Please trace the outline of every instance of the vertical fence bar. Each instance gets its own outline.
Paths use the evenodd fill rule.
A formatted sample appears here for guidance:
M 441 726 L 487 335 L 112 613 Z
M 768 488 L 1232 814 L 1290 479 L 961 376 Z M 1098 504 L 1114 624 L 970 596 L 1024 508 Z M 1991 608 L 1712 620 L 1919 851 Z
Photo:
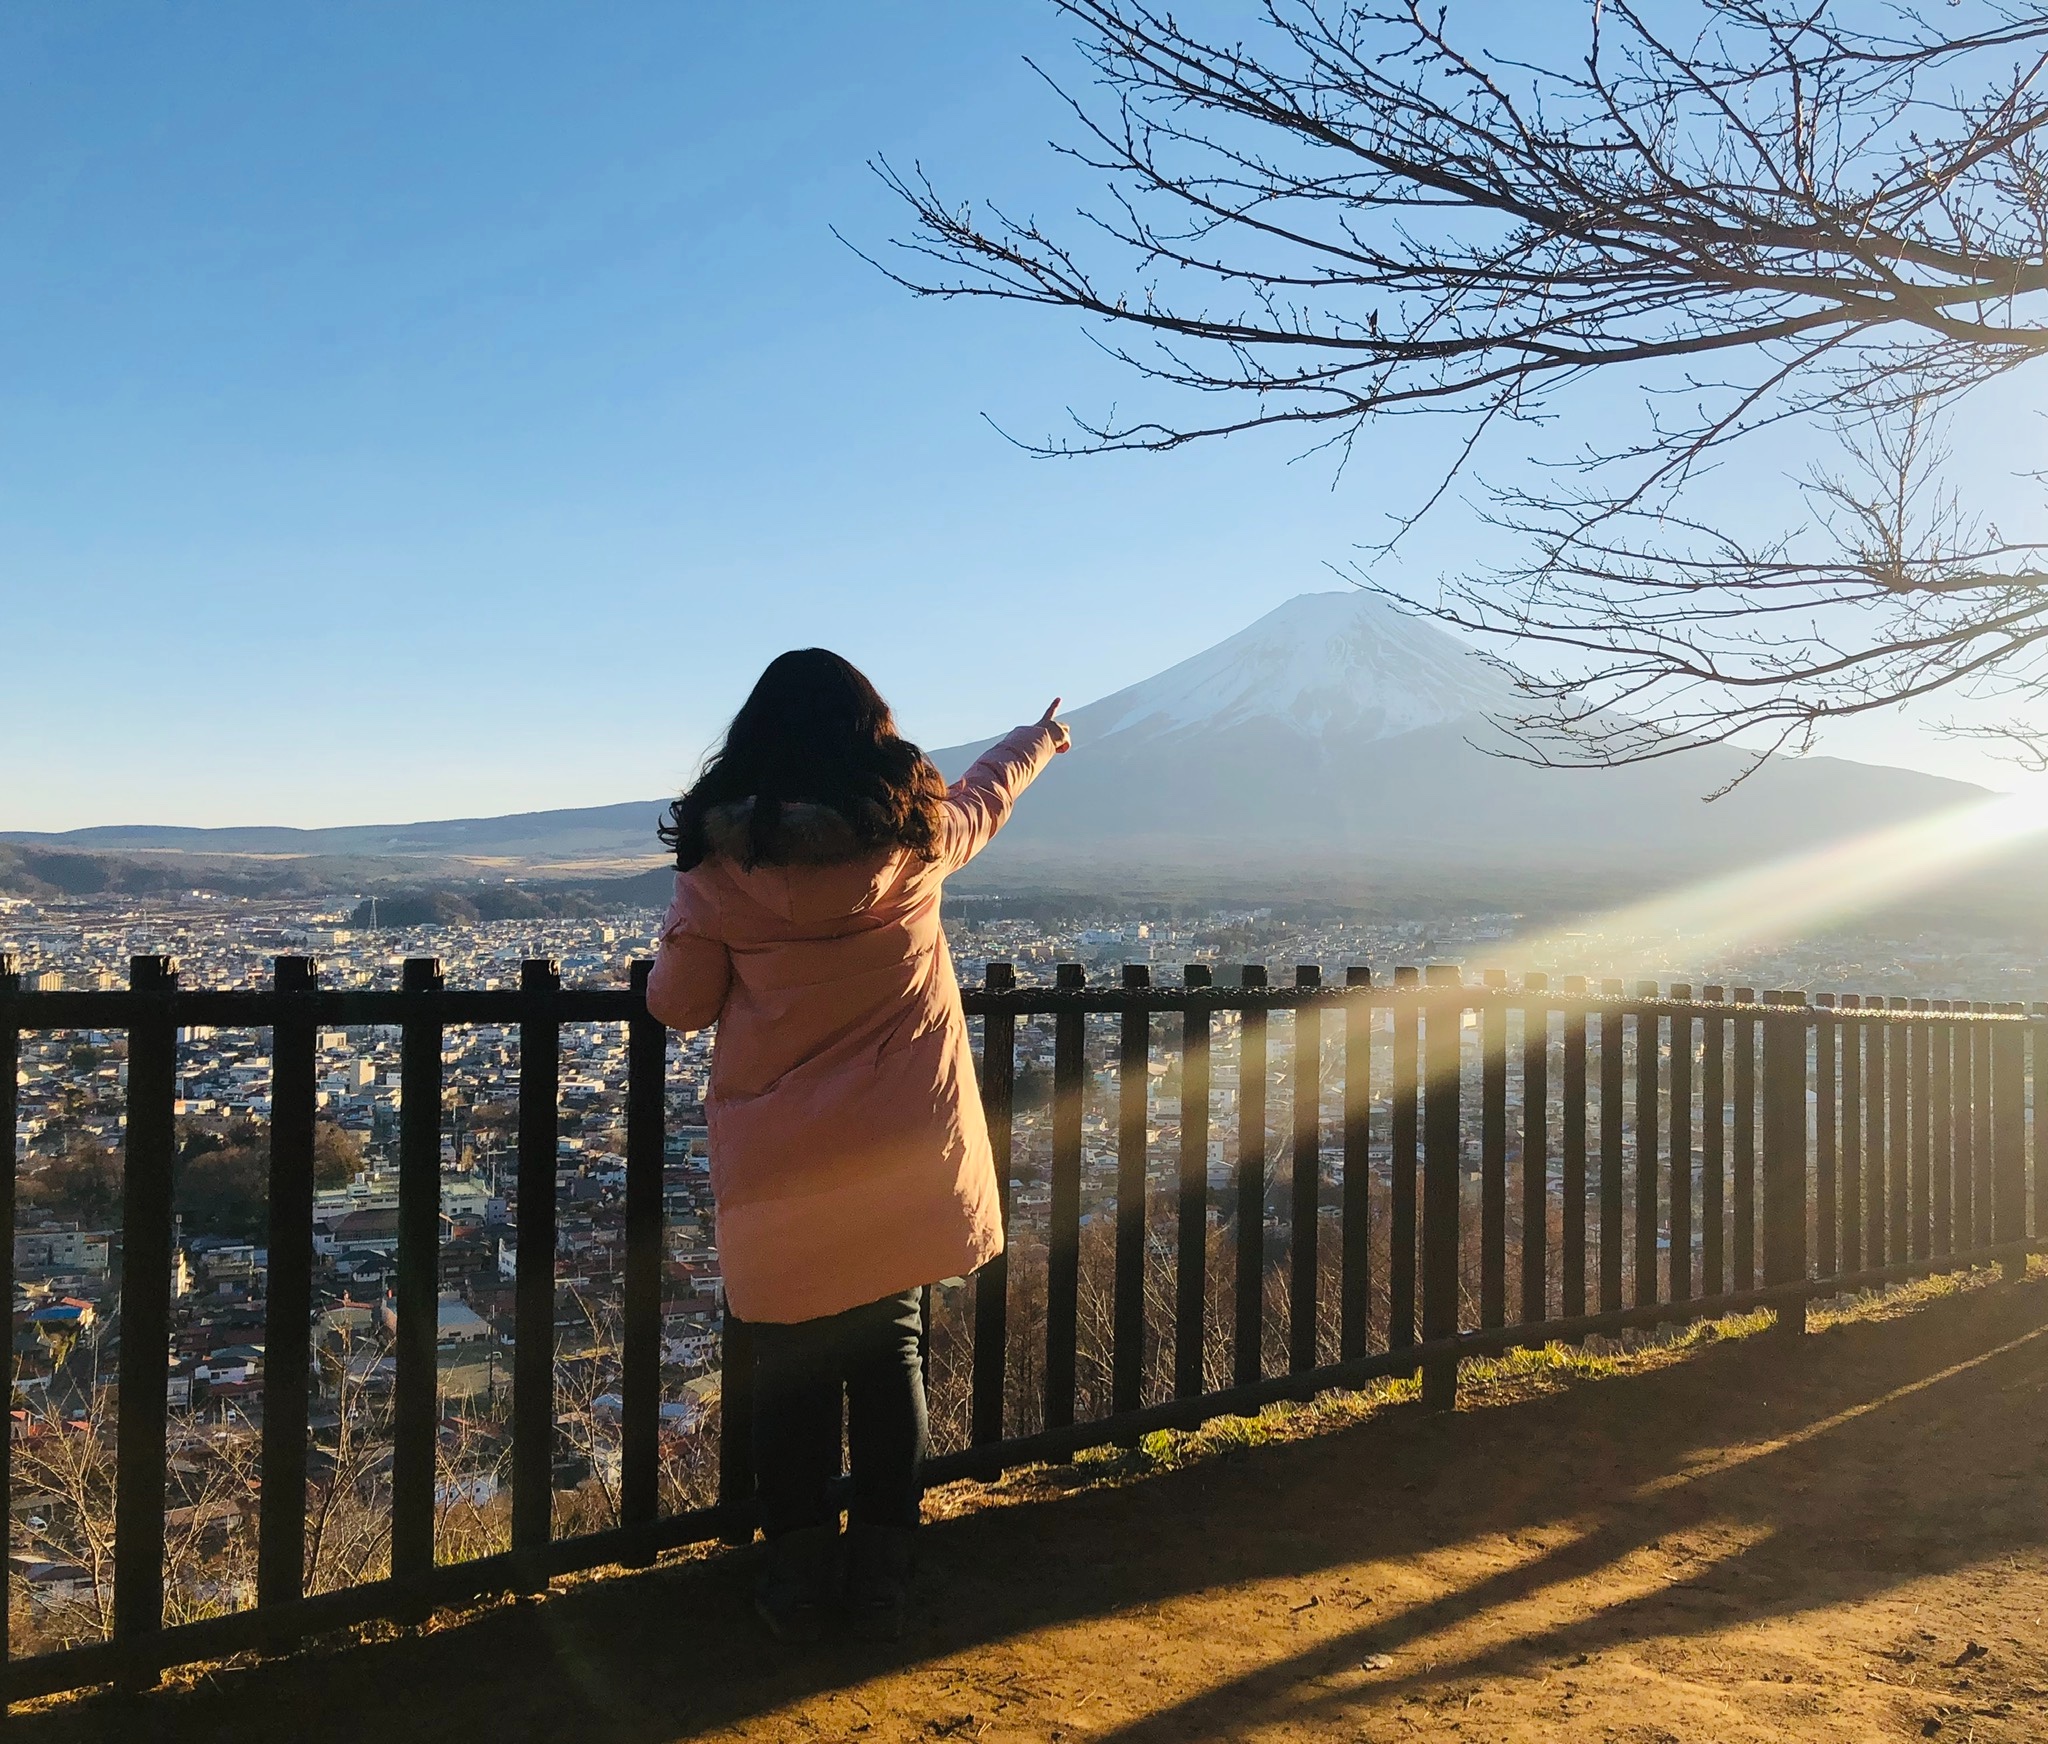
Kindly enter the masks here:
M 1318 1325 L 1317 1290 L 1320 1187 L 1321 1009 L 1313 1004 L 1297 1004 L 1294 1014 L 1290 1236 L 1289 1372 L 1303 1372 L 1317 1365 Z M 1320 968 L 1314 965 L 1299 965 L 1294 981 L 1298 989 L 1311 990 L 1320 987 Z
M 1633 1300 L 1636 1306 L 1653 1304 L 1659 1300 L 1657 1253 L 1659 1226 L 1659 1060 L 1662 1024 L 1656 1012 L 1640 1008 L 1635 1015 L 1636 1086 L 1635 1113 L 1636 1164 L 1634 1186 Z M 1656 982 L 1638 983 L 1638 999 L 1654 1001 L 1659 995 Z
M 1815 1083 L 1814 1208 L 1813 1214 L 1814 1272 L 1817 1277 L 1831 1277 L 1837 1269 L 1838 1187 L 1837 1072 L 1836 1055 L 1837 1027 L 1832 1011 L 1834 996 L 1816 995 L 1812 1034 Z
M 1204 1390 L 1206 1271 L 1208 1227 L 1208 1172 L 1211 1082 L 1209 1009 L 1190 1002 L 1183 1015 L 1181 1067 L 1181 1139 L 1179 1177 L 1175 1336 L 1175 1395 L 1181 1398 L 1197 1396 Z M 1206 966 L 1190 964 L 1183 968 L 1183 985 L 1191 991 L 1208 988 L 1211 974 Z
M 718 1502 L 722 1516 L 721 1541 L 731 1546 L 750 1543 L 755 1529 L 753 1439 L 755 1384 L 753 1336 L 749 1325 L 736 1317 L 721 1293 L 720 1304 L 721 1383 Z
M 1668 1165 L 1669 1169 L 1669 1298 L 1673 1303 L 1689 1301 L 1692 1297 L 1693 1245 L 1692 1218 L 1693 1192 L 1693 1119 L 1692 1115 L 1693 1017 L 1688 1013 L 1673 1012 L 1669 1019 L 1670 1052 Z M 1682 985 L 1671 988 L 1672 1000 L 1690 1003 L 1692 987 Z
M 1911 1139 L 1910 1074 L 1911 1023 L 1894 1021 L 1888 1025 L 1888 1101 L 1887 1262 L 1896 1264 L 1909 1258 Z M 1905 1007 L 1906 999 L 1894 998 L 1888 1003 L 1895 1012 Z
M 1907 1101 L 1909 1113 L 1909 1257 L 1919 1262 L 1930 1258 L 1932 1229 L 1931 1082 L 1930 1040 L 1931 1023 L 1916 1020 L 1908 1028 L 1909 1086 Z M 1912 1009 L 1919 1014 L 1929 1009 L 1926 999 L 1914 999 Z
M 1968 1252 L 1980 1245 L 1977 1222 L 1978 1205 L 1976 1183 L 1974 1040 L 1971 1026 L 1961 1023 L 1951 1024 L 1952 1117 L 1954 1214 L 1953 1252 Z M 1952 1001 L 1952 1011 L 1968 1012 L 1968 1002 Z
M 438 999 L 443 979 L 437 958 L 409 958 L 403 966 L 403 988 L 408 997 L 401 1032 L 401 1078 L 398 1253 L 392 1482 L 391 1567 L 395 1579 L 417 1578 L 434 1564 L 434 1505 L 437 1425 L 438 1259 L 443 1031 Z M 522 1181 L 521 1216 L 524 1224 L 525 1196 Z M 548 1267 L 552 1289 L 552 1243 Z
M 1428 972 L 1435 993 L 1427 1003 L 1425 1039 L 1421 1311 L 1423 1341 L 1448 1338 L 1458 1330 L 1460 1239 L 1460 1109 L 1464 996 L 1456 969 L 1432 966 Z M 1457 1358 L 1437 1357 L 1424 1366 L 1422 1393 L 1426 1408 L 1449 1411 L 1456 1404 Z
M 1996 1240 L 1996 1155 L 1993 1112 L 1994 1095 L 1991 1026 L 1976 1021 L 1969 1026 L 1972 1060 L 1972 1149 L 1975 1179 L 1974 1188 L 1976 1244 L 1984 1248 Z M 1981 1017 L 1991 1009 L 1985 1002 L 1972 1002 L 1972 1014 Z
M 1488 970 L 1484 977 L 1486 992 L 1480 1004 L 1481 1098 L 1480 1326 L 1490 1328 L 1505 1324 L 1506 1209 L 1507 1205 L 1507 1013 L 1504 971 Z
M 1862 1090 L 1863 1022 L 1859 1019 L 1841 1022 L 1840 1203 L 1839 1270 L 1853 1272 L 1862 1267 L 1863 1141 L 1864 1123 Z M 1853 1011 L 1861 1007 L 1859 995 L 1841 995 L 1840 1008 Z
M 1807 1029 L 1804 1011 L 1775 1011 L 1764 1018 L 1763 1251 L 1764 1281 L 1767 1287 L 1798 1282 L 1807 1276 L 1806 1227 L 1807 1193 L 1806 1100 Z M 1806 1299 L 1802 1295 L 1777 1307 L 1777 1327 L 1782 1332 L 1804 1332 Z M 1783 1004 L 1804 1006 L 1805 994 L 1788 992 L 1776 996 Z
M 1085 1068 L 1085 1015 L 1077 1005 L 1056 1011 L 1053 1104 L 1053 1170 L 1049 1208 L 1045 1428 L 1071 1426 L 1075 1416 L 1082 1124 Z M 1080 964 L 1059 964 L 1054 981 L 1059 990 L 1078 991 L 1085 983 Z
M 1150 1015 L 1145 1002 L 1150 985 L 1149 967 L 1126 963 L 1121 974 L 1126 1003 L 1120 1017 L 1115 1284 L 1112 1361 L 1112 1409 L 1117 1412 L 1135 1410 L 1141 1405 L 1145 1364 L 1145 1255 L 1147 1235 L 1146 1172 L 1146 1117 L 1148 1112 Z
M 4 1288 L 6 1300 L 12 1303 L 14 1239 L 16 1219 L 15 1155 L 19 1122 L 18 1087 L 20 1058 L 19 1031 L 10 1003 L 19 990 L 19 974 L 14 957 L 0 952 L 0 1288 Z M 11 1436 L 0 1436 L 0 1499 L 12 1501 Z M 8 1604 L 0 1604 L 0 1667 L 7 1663 L 11 1650 Z M 5 1715 L 5 1702 L 0 1700 L 0 1717 Z
M 1948 1256 L 1954 1248 L 1954 1143 L 1952 1081 L 1952 1025 L 1937 1018 L 1929 1024 L 1931 1161 L 1931 1246 L 1934 1256 Z M 1948 1010 L 1947 1000 L 1932 1001 L 1932 1008 L 1937 1014 Z
M 1717 1012 L 1700 1022 L 1700 1290 L 1703 1295 L 1718 1296 L 1728 1288 L 1728 1020 Z M 1726 987 L 1703 987 L 1699 996 L 1709 1005 L 1720 1005 L 1729 997 Z
M 1565 1246 L 1558 1262 L 1559 1313 L 1567 1317 L 1586 1312 L 1586 1010 L 1582 1003 L 1564 1014 L 1564 1104 L 1558 1115 L 1564 1123 L 1559 1189 L 1564 1197 L 1564 1212 L 1558 1233 Z M 1564 984 L 1565 993 L 1580 1000 L 1585 997 L 1586 983 L 1583 975 L 1567 975 Z
M 2026 1236 L 2025 1031 L 2016 1006 L 2008 1005 L 2000 1008 L 2014 1020 L 1991 1025 L 1993 1143 L 1995 1168 L 1993 1240 L 1999 1243 L 2021 1242 Z M 2003 1260 L 2003 1273 L 2008 1281 L 2025 1277 L 2026 1257 L 2023 1253 Z
M 309 997 L 318 987 L 311 958 L 293 956 L 275 959 L 272 978 L 277 1004 L 272 1036 L 273 1062 L 267 1209 L 267 1278 L 257 1595 L 258 1606 L 285 1603 L 303 1596 L 304 1571 L 313 1249 L 314 1157 L 316 1109 L 316 1033 Z
M 2027 1027 L 2029 1066 L 2028 1076 L 2029 1140 L 2031 1151 L 2031 1213 L 2028 1225 L 2029 1234 L 2036 1239 L 2048 1233 L 2048 1145 L 2041 1099 L 2048 1090 L 2048 1064 L 2043 1057 L 2043 1042 L 2048 1039 L 2048 1004 L 2036 1003 L 2030 1007 L 2031 1021 Z
M 161 1630 L 164 1593 L 167 1389 L 175 1150 L 176 1024 L 171 1002 L 178 974 L 168 956 L 137 956 L 130 960 L 130 988 L 149 997 L 130 1024 L 124 1166 L 113 1630 L 116 1641 L 133 1642 Z
M 1887 1209 L 1888 1170 L 1887 1129 L 1888 1076 L 1886 1066 L 1889 1036 L 1887 1024 L 1873 1019 L 1865 1023 L 1865 1178 L 1866 1200 L 1864 1218 L 1865 1240 L 1864 1265 L 1876 1268 L 1886 1263 L 1889 1228 Z M 1873 997 L 1867 1004 L 1883 1005 L 1883 999 Z
M 1011 1214 L 1015 1065 L 1015 1014 L 998 1008 L 995 1002 L 1015 991 L 1014 967 L 1009 963 L 991 962 L 986 966 L 984 986 L 991 1002 L 983 1017 L 980 1086 L 985 1122 L 989 1135 L 1006 1248 L 982 1266 L 975 1279 L 975 1330 L 971 1438 L 976 1447 L 1002 1440 L 1006 1381 L 1007 1335 L 1007 1240 Z
M 1404 966 L 1396 969 L 1396 997 L 1391 1006 L 1390 1204 L 1389 1307 L 1388 1349 L 1397 1350 L 1413 1346 L 1416 1330 L 1418 1115 L 1420 1002 L 1415 996 L 1420 971 Z
M 1548 1317 L 1547 1273 L 1549 1128 L 1549 1007 L 1546 977 L 1531 973 L 1523 975 L 1523 993 L 1531 997 L 1523 1004 L 1521 1210 L 1521 1321 L 1533 1324 Z
M 1266 1145 L 1268 1046 L 1267 1008 L 1262 1004 L 1243 1008 L 1240 1029 L 1239 1108 L 1239 1154 L 1235 1206 L 1234 1380 L 1240 1385 L 1261 1379 L 1265 1253 Z M 1267 980 L 1263 966 L 1245 965 L 1241 985 L 1248 990 L 1263 990 Z
M 1370 1113 L 1372 1097 L 1370 1075 L 1372 1007 L 1361 991 L 1370 986 L 1370 969 L 1358 964 L 1346 969 L 1346 986 L 1362 994 L 1347 1002 L 1345 1013 L 1343 1132 L 1343 1184 L 1341 1204 L 1340 1360 L 1350 1360 L 1367 1354 L 1371 1305 L 1371 1232 Z
M 662 1318 L 667 1028 L 645 1012 L 646 991 L 653 963 L 645 959 L 633 961 L 629 973 L 636 1004 L 628 1025 L 628 1072 L 626 1118 L 625 1265 L 622 1341 L 620 1514 L 624 1526 L 651 1526 L 659 1517 L 659 1430 Z
M 1734 1017 L 1730 1027 L 1734 1056 L 1731 1076 L 1733 1095 L 1731 1289 L 1740 1293 L 1756 1287 L 1756 1059 L 1757 1023 L 1752 1015 Z M 1733 997 L 1739 1006 L 1752 1006 L 1756 1000 L 1753 988 L 1736 988 Z
M 1601 1013 L 1600 1079 L 1600 1311 L 1611 1312 L 1623 1307 L 1624 1125 L 1624 1081 L 1623 1014 L 1618 1004 L 1623 985 L 1614 979 L 1603 982 L 1603 997 L 1610 1002 Z
M 552 1459 L 554 1428 L 554 1332 L 560 1028 L 558 966 L 552 959 L 529 959 L 522 963 L 517 1178 L 518 1192 L 512 1471 L 512 1541 L 514 1552 L 538 1552 L 552 1537 Z M 537 1588 L 546 1578 L 535 1568 L 526 1577 Z

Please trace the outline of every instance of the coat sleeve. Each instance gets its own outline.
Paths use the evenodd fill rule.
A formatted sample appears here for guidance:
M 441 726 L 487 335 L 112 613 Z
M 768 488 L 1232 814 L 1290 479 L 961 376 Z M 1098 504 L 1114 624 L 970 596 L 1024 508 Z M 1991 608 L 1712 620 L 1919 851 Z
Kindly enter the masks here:
M 1051 728 L 1041 722 L 1015 729 L 984 754 L 947 793 L 941 863 L 947 873 L 958 869 L 976 856 L 1005 823 L 1018 796 L 1037 777 L 1054 755 L 1054 737 Z
M 719 935 L 715 901 L 690 874 L 678 873 L 675 895 L 663 922 L 657 957 L 648 982 L 647 1005 L 650 1014 L 672 1029 L 688 1032 L 704 1028 L 717 1021 L 731 986 L 730 952 Z

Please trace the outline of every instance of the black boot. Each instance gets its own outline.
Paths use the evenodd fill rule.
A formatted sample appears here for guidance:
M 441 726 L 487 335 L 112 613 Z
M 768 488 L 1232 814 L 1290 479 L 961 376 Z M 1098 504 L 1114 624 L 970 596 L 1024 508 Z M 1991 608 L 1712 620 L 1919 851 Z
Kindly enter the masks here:
M 907 1612 L 909 1579 L 912 1572 L 915 1529 L 853 1525 L 848 1536 L 847 1614 L 850 1630 L 862 1640 L 894 1641 L 901 1637 Z
M 794 1645 L 821 1640 L 838 1583 L 840 1568 L 838 1527 L 833 1523 L 789 1531 L 767 1542 L 767 1563 L 756 1583 L 755 1602 L 757 1611 L 777 1639 Z

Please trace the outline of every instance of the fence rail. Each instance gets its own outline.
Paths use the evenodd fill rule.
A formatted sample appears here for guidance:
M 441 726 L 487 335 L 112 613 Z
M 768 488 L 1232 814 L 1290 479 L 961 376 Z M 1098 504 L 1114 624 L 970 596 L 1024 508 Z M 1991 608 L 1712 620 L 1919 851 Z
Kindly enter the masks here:
M 1382 1375 L 1420 1373 L 1427 1404 L 1453 1403 L 1460 1357 L 1765 1305 L 1796 1332 L 1810 1297 L 1935 1270 L 2023 1262 L 2042 1245 L 2048 1174 L 2033 1096 L 2048 1008 L 1645 985 L 1399 969 L 1389 985 L 1354 967 L 1339 986 L 1302 967 L 1287 986 L 1248 966 L 1227 986 L 1196 964 L 1171 986 L 1127 966 L 1118 985 L 1088 985 L 1074 964 L 1033 986 L 999 963 L 964 1002 L 980 1024 L 981 1086 L 1007 1217 L 1013 1216 L 1020 1026 L 1050 1020 L 1052 1061 L 1044 1248 L 1043 1402 L 1036 1426 L 1010 1421 L 1011 1260 L 996 1259 L 973 1281 L 967 1444 L 932 1463 L 939 1481 Z M 26 1697 L 458 1598 L 753 1529 L 748 1436 L 722 1437 L 717 1505 L 663 1517 L 657 1480 L 667 1032 L 644 1010 L 645 962 L 625 989 L 565 990 L 551 961 L 527 961 L 516 989 L 450 990 L 432 959 L 408 960 L 398 991 L 324 989 L 309 958 L 280 958 L 267 991 L 185 989 L 167 958 L 139 957 L 123 992 L 27 991 L 0 957 L 0 1128 L 14 1151 L 20 1037 L 52 1029 L 122 1030 L 128 1035 L 112 1634 L 104 1643 L 6 1660 L 0 1692 Z M 321 1027 L 395 1025 L 402 1035 L 390 1577 L 308 1596 L 304 1506 L 263 1506 L 253 1608 L 165 1626 L 166 1356 L 170 1338 L 177 1032 L 194 1025 L 271 1031 L 263 1497 L 305 1496 L 314 1269 L 315 1045 Z M 521 1265 L 514 1287 L 511 1548 L 502 1555 L 435 1563 L 435 1316 L 444 1032 L 476 1023 L 518 1030 L 518 1244 L 525 1255 L 554 1253 L 560 1031 L 584 1022 L 628 1025 L 619 1527 L 558 1538 L 551 1515 L 555 1271 Z M 1076 1420 L 1087 1095 L 1114 1078 L 1109 1413 Z M 1169 1240 L 1153 1231 L 1151 1118 L 1177 1118 Z M 745 1326 L 725 1321 L 724 1420 L 747 1421 L 751 1362 Z M 1153 1098 L 1154 1028 L 1177 1020 L 1178 1099 Z M 1227 1190 L 1211 1191 L 1217 1097 L 1237 1104 Z M 16 1182 L 0 1185 L 0 1259 L 12 1297 Z M 1269 1081 L 1278 1069 L 1290 1097 L 1280 1150 L 1269 1156 Z M 1165 1396 L 1146 1399 L 1147 1360 L 1164 1337 L 1173 1349 Z M 1203 1351 L 1228 1319 L 1228 1384 L 1214 1385 Z M 1171 1311 L 1147 1319 L 1147 1276 L 1171 1271 Z M 1089 1031 L 1113 1021 L 1100 1082 L 1090 1064 Z M 1269 1361 L 1268 1324 L 1284 1310 L 1284 1363 Z M 1228 1303 L 1214 1301 L 1210 1265 L 1230 1257 Z

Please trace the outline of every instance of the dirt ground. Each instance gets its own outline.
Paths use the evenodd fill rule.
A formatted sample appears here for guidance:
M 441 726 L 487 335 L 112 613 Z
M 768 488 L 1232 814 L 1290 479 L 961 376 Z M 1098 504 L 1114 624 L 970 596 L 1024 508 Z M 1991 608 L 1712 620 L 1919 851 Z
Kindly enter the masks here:
M 788 1651 L 764 1641 L 746 1607 L 747 1558 L 719 1555 L 492 1607 L 453 1627 L 203 1675 L 181 1687 L 15 1712 L 17 1739 L 399 1740 L 829 1740 L 1153 1744 L 1190 1740 L 1625 1740 L 1632 1744 L 1876 1739 L 2043 1740 L 2048 1727 L 2048 1277 L 1986 1284 L 1788 1340 L 1766 1334 L 1644 1356 L 1615 1373 L 1492 1386 L 1450 1418 L 1398 1404 L 1323 1432 L 1078 1488 L 1058 1474 L 940 1500 L 917 1617 L 904 1643 Z

